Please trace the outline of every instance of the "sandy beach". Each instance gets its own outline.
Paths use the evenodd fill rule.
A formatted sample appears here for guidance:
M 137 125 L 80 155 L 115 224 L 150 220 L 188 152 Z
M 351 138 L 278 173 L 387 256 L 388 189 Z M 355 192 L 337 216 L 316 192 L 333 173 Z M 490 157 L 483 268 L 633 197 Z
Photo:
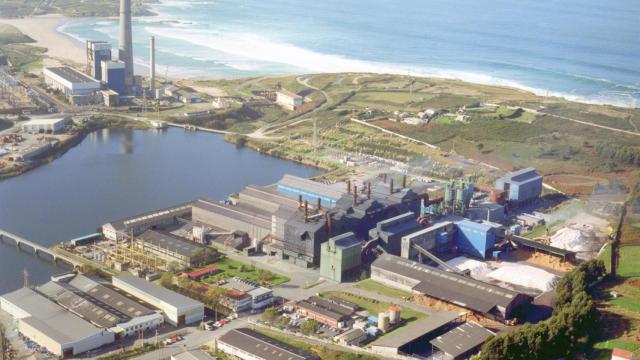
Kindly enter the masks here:
M 43 47 L 48 49 L 47 54 L 51 58 L 64 60 L 82 64 L 85 62 L 85 56 L 83 48 L 77 41 L 55 30 L 63 23 L 68 20 L 65 16 L 54 14 L 49 15 L 16 19 L 4 19 L 0 18 L 0 23 L 13 25 L 26 35 L 37 41 L 31 45 Z

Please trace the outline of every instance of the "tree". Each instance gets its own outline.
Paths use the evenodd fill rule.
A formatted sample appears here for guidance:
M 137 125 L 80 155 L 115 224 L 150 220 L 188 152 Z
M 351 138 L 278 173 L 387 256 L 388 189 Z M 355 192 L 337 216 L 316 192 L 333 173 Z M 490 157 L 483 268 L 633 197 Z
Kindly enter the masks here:
M 219 310 L 222 305 L 221 302 L 227 291 L 223 288 L 213 286 L 209 287 L 205 295 L 207 299 L 207 302 L 214 311 L 215 315 L 215 321 L 217 321 L 217 314 Z
M 272 307 L 268 308 L 262 313 L 261 318 L 263 321 L 268 322 L 272 322 L 277 318 L 278 312 L 277 314 L 277 310 L 275 307 Z
M 280 318 L 279 325 L 280 329 L 284 329 L 285 328 L 289 325 L 290 321 L 290 318 L 284 316 Z
M 173 283 L 173 274 L 169 272 L 163 272 L 160 277 L 159 281 L 160 285 L 164 287 L 168 287 L 172 285 Z
M 319 326 L 318 322 L 312 319 L 308 319 L 302 323 L 300 327 L 300 331 L 304 334 L 306 334 L 306 335 L 315 333 L 318 330 Z

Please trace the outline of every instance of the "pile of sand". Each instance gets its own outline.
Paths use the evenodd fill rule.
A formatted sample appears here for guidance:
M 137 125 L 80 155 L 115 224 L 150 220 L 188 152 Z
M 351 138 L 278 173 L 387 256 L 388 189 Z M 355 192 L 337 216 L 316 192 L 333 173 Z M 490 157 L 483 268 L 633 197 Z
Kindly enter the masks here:
M 550 245 L 556 247 L 571 251 L 578 252 L 590 251 L 591 247 L 588 234 L 583 231 L 577 229 L 565 227 L 556 232 L 551 238 Z
M 476 260 L 470 259 L 464 256 L 460 256 L 450 260 L 446 262 L 446 264 L 461 271 L 469 270 L 472 277 L 477 279 L 479 278 L 483 278 L 494 269 L 489 264 Z
M 514 263 L 504 263 L 497 269 L 487 274 L 487 277 L 497 281 L 539 290 L 543 292 L 549 291 L 553 289 L 559 280 L 559 277 L 542 269 L 532 266 Z

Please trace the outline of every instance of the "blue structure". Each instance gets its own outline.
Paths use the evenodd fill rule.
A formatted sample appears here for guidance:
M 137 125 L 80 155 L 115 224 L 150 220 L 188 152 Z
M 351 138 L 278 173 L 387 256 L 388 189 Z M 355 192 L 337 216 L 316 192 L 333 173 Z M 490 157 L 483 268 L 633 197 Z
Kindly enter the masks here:
M 277 191 L 281 193 L 295 197 L 302 196 L 302 199 L 308 201 L 312 204 L 316 204 L 317 200 L 320 199 L 322 206 L 329 207 L 333 207 L 337 204 L 335 203 L 347 192 L 339 190 L 332 186 L 311 180 L 290 175 L 286 175 L 277 183 Z
M 103 61 L 101 66 L 102 68 L 102 79 L 104 83 L 106 83 L 107 87 L 121 95 L 125 94 L 126 89 L 125 78 L 126 75 L 124 62 L 118 61 Z
M 99 80 L 103 80 L 102 73 L 102 61 L 109 61 L 112 59 L 111 48 L 111 43 L 104 41 L 87 41 L 86 45 L 87 55 L 88 69 L 89 73 L 94 79 Z
M 540 196 L 542 189 L 543 177 L 537 173 L 534 168 L 527 168 L 510 173 L 496 180 L 495 188 L 500 191 L 508 192 L 508 200 L 512 202 L 519 203 L 524 202 L 538 198 Z
M 454 240 L 460 251 L 471 256 L 482 258 L 486 258 L 487 251 L 495 245 L 496 235 L 495 228 L 487 225 L 467 220 L 461 220 L 463 221 L 456 222 L 457 232 Z

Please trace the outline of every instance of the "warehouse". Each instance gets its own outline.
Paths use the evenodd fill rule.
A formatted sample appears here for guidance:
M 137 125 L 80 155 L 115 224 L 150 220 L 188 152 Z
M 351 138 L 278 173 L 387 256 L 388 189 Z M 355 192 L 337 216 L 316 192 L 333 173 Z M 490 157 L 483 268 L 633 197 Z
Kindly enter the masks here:
M 297 313 L 307 318 L 312 319 L 330 327 L 337 329 L 346 328 L 354 311 L 346 307 L 329 300 L 324 299 L 316 296 L 313 296 L 308 299 L 299 301 L 295 305 L 295 309 Z
M 433 223 L 428 227 L 410 234 L 403 236 L 401 240 L 401 248 L 400 255 L 404 258 L 416 261 L 420 260 L 420 255 L 413 245 L 416 245 L 425 250 L 437 255 L 445 254 L 450 252 L 453 242 L 453 237 L 456 231 L 456 227 L 454 222 L 446 220 L 442 220 Z
M 413 212 L 408 212 L 392 218 L 378 222 L 375 228 L 369 232 L 369 237 L 372 241 L 377 238 L 380 240 L 380 244 L 387 252 L 395 255 L 399 255 L 401 251 L 401 238 L 406 235 L 419 231 L 422 227 L 417 221 L 416 216 Z
M 349 232 L 329 239 L 329 240 L 321 245 L 321 249 L 320 272 L 321 276 L 339 283 L 348 279 L 352 279 L 357 278 L 360 272 L 361 262 L 362 245 L 361 241 L 357 239 L 353 233 Z
M 25 336 L 55 354 L 62 357 L 72 357 L 114 342 L 115 338 L 114 333 L 102 330 L 68 311 L 31 289 L 23 288 L 0 297 L 0 308 L 14 317 L 18 322 L 18 330 Z
M 532 298 L 527 295 L 476 280 L 457 274 L 449 272 L 391 255 L 383 254 L 371 265 L 371 278 L 386 285 L 416 294 L 423 295 L 470 309 L 483 315 L 502 320 L 512 319 L 514 310 L 531 302 Z
M 268 188 L 251 185 L 247 185 L 238 195 L 239 203 L 243 205 L 261 209 L 270 213 L 274 213 L 282 207 L 293 209 L 296 209 L 302 205 L 294 198 L 277 192 Z
M 59 305 L 90 322 L 96 326 L 113 332 L 118 336 L 127 336 L 136 334 L 141 330 L 155 329 L 164 322 L 163 316 L 158 312 L 110 288 L 82 275 L 70 275 L 61 277 L 38 287 L 38 291 Z
M 62 93 L 69 99 L 72 104 L 81 105 L 91 103 L 93 95 L 102 88 L 100 82 L 70 67 L 64 66 L 62 67 L 50 67 L 44 68 L 43 73 L 45 82 L 49 87 Z
M 335 206 L 336 203 L 346 192 L 335 187 L 311 180 L 291 175 L 284 175 L 284 177 L 278 182 L 277 187 L 278 192 L 297 198 L 298 196 L 302 196 L 302 199 L 316 204 L 318 197 L 321 201 L 321 206 L 331 207 Z
M 495 186 L 496 190 L 506 193 L 509 201 L 516 204 L 528 202 L 536 199 L 540 196 L 542 191 L 543 177 L 539 175 L 534 168 L 525 168 L 508 174 L 496 180 Z
M 169 263 L 175 262 L 184 267 L 192 267 L 192 261 L 201 254 L 206 247 L 198 243 L 184 239 L 168 233 L 164 233 L 152 230 L 147 230 L 136 238 L 136 247 L 155 255 Z
M 271 234 L 272 219 L 270 214 L 253 209 L 249 209 L 241 206 L 232 206 L 205 199 L 199 199 L 194 202 L 192 210 L 192 219 L 195 223 L 199 223 L 222 229 L 229 231 L 242 231 L 248 234 L 250 238 L 258 241 L 263 239 Z
M 175 326 L 178 326 L 200 322 L 204 316 L 204 304 L 150 282 L 140 278 L 136 277 L 129 273 L 123 273 L 112 278 L 112 284 L 117 288 L 146 302 L 151 305 L 163 311 L 165 321 Z
M 217 344 L 217 348 L 224 353 L 239 359 L 248 360 L 272 360 L 276 359 L 291 360 L 319 360 L 320 358 L 310 353 L 306 352 L 264 335 L 248 328 L 238 328 L 229 331 L 218 339 Z
M 69 122 L 69 118 L 51 118 L 49 119 L 34 119 L 21 123 L 21 131 L 28 133 L 49 133 L 53 134 L 63 132 L 67 123 Z
M 179 218 L 191 218 L 192 206 L 190 202 L 172 207 L 151 211 L 120 220 L 108 223 L 102 226 L 102 231 L 106 239 L 113 240 L 121 240 L 130 235 L 137 236 L 150 229 L 161 227 L 167 227 L 179 224 Z
M 445 360 L 457 360 L 468 359 L 479 351 L 481 347 L 488 338 L 495 334 L 476 322 L 467 322 L 432 340 L 430 342 L 439 353 L 436 353 L 432 356 Z

